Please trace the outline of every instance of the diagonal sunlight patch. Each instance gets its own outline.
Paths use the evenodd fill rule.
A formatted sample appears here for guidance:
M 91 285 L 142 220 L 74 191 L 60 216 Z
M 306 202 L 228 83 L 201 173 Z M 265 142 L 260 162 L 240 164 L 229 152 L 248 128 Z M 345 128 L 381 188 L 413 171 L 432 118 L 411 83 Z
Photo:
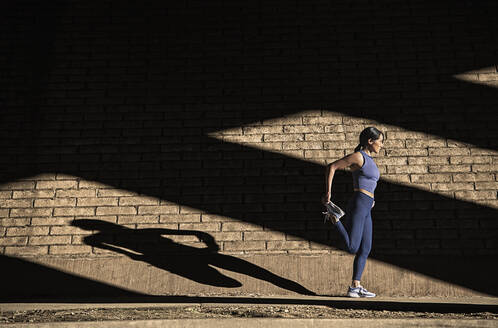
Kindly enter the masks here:
M 485 85 L 491 87 L 498 88 L 498 75 L 497 66 L 491 66 L 456 74 L 452 76 L 459 80 L 476 84 Z
M 351 116 L 338 112 L 316 110 L 301 112 L 288 116 L 251 123 L 238 128 L 218 131 L 207 134 L 212 138 L 270 152 L 321 165 L 325 165 L 350 153 L 356 147 L 359 133 L 367 126 L 375 126 L 385 133 L 385 148 L 375 158 L 381 172 L 382 180 L 468 202 L 470 197 L 474 203 L 498 209 L 496 194 L 498 185 L 493 176 L 498 170 L 498 165 L 493 162 L 493 156 L 498 156 L 498 151 L 482 148 L 455 140 L 425 133 L 412 131 L 393 125 L 386 124 L 373 120 Z

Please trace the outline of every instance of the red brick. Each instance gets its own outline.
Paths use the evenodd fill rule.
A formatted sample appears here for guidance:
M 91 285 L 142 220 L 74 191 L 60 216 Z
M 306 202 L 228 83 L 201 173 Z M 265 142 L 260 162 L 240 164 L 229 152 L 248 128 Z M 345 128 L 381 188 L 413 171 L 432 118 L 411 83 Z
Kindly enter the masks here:
M 95 197 L 96 195 L 96 190 L 88 189 L 68 189 L 66 190 L 57 190 L 56 193 L 56 197 L 59 198 L 74 198 L 91 197 Z
M 375 157 L 374 160 L 378 166 L 382 165 L 393 166 L 407 166 L 407 158 L 405 157 L 390 157 L 378 156 L 380 157 Z M 416 166 L 414 165 L 409 165 L 412 166 Z
M 124 224 L 145 223 L 159 223 L 159 216 L 157 215 L 142 215 L 144 216 L 136 215 L 121 215 L 119 216 L 118 217 L 118 224 Z
M 473 165 L 472 166 L 472 172 L 498 172 L 498 164 L 475 164 Z
M 273 134 L 269 135 L 265 135 L 264 138 L 264 142 L 280 142 L 278 141 L 291 142 L 304 141 L 304 135 L 302 134 Z
M 486 156 L 451 156 L 450 159 L 450 163 L 453 164 L 475 164 L 492 163 L 492 157 Z
M 108 185 L 100 182 L 92 181 L 86 181 L 82 180 L 84 181 L 79 181 L 78 188 L 85 189 L 110 189 L 112 188 Z M 101 191 L 102 190 L 97 191 L 100 193 Z
M 163 223 L 154 223 L 150 224 L 148 223 L 146 224 L 138 224 L 136 225 L 136 229 L 163 229 L 178 230 L 178 224 L 174 223 L 167 223 L 169 224 Z M 133 226 L 125 225 L 121 225 L 132 229 L 134 228 Z
M 283 132 L 283 126 L 279 125 L 273 125 L 269 126 L 265 126 L 249 127 L 244 127 L 243 130 L 243 134 L 245 135 L 258 134 L 279 134 Z
M 416 183 L 420 183 L 429 182 L 429 183 L 436 182 L 450 182 L 451 180 L 451 175 L 449 174 L 421 174 L 423 175 L 416 174 L 412 174 L 411 177 L 412 182 Z
M 388 149 L 386 150 L 387 154 L 387 156 L 393 157 L 398 156 L 425 156 L 429 155 L 427 149 L 408 148 L 406 149 L 400 148 L 402 149 Z
M 24 209 L 11 209 L 10 212 L 10 216 L 13 217 L 30 217 L 37 216 L 35 217 L 47 216 L 51 216 L 52 212 L 52 209 L 48 208 L 47 209 L 39 208 L 34 209 L 26 208 Z
M 21 181 L 17 182 L 12 182 L 0 184 L 0 190 L 25 190 L 34 189 L 35 185 L 35 181 Z
M 32 207 L 32 202 L 31 200 L 19 199 L 0 199 L 0 208 L 28 208 Z
M 5 247 L 5 255 L 27 256 L 42 255 L 46 255 L 48 252 L 48 246 L 23 246 L 17 247 L 11 246 L 13 247 Z
M 241 251 L 260 250 L 264 250 L 266 249 L 266 245 L 265 241 L 225 241 L 227 242 L 223 242 L 223 250 L 230 251 Z
M 321 133 L 325 132 L 324 128 L 322 125 L 296 125 L 294 126 L 284 126 L 284 133 L 288 134 L 299 133 Z
M 14 199 L 33 198 L 38 198 L 36 199 L 43 198 L 50 198 L 54 197 L 56 191 L 52 190 L 29 190 L 27 191 L 14 191 L 13 193 L 13 197 Z
M 344 156 L 345 155 L 344 150 L 305 150 L 304 153 L 304 157 L 307 158 L 327 158 L 338 159 Z
M 281 232 L 269 231 L 248 231 L 244 232 L 244 240 L 262 240 L 266 241 L 273 240 L 285 240 L 285 234 Z
M 432 186 L 432 190 L 439 191 L 447 191 L 466 190 L 474 190 L 474 184 L 472 183 L 433 183 Z
M 470 150 L 467 148 L 429 148 L 429 156 L 463 156 L 470 155 Z
M 7 228 L 7 236 L 23 236 L 42 235 L 47 235 L 49 232 L 49 227 L 33 227 L 27 226 L 29 227 L 11 227 Z
M 76 199 L 72 198 L 57 198 L 55 199 L 35 199 L 34 203 L 34 207 L 66 207 L 75 206 L 76 204 Z
M 188 242 L 199 243 L 199 239 L 194 235 L 166 235 L 167 238 L 172 240 L 174 242 L 184 244 Z
M 225 231 L 254 231 L 263 230 L 263 227 L 259 225 L 249 224 L 251 223 L 233 222 L 223 222 L 222 226 L 222 230 Z
M 267 245 L 267 249 L 270 250 L 280 250 L 299 249 L 303 250 L 306 249 L 310 250 L 310 243 L 307 241 L 268 241 Z
M 8 199 L 12 198 L 12 196 L 13 192 L 11 191 L 0 191 L 0 199 Z
M 248 143 L 258 143 L 263 142 L 263 134 L 259 134 L 261 135 L 252 135 L 232 136 L 224 136 L 222 140 L 227 141 L 233 143 L 243 143 L 241 144 Z
M 51 236 L 31 237 L 29 239 L 29 244 L 32 245 L 47 245 L 66 244 L 70 244 L 71 242 L 71 236 L 67 235 L 68 236 Z
M 417 173 L 422 174 L 420 173 L 425 173 L 429 172 L 427 166 L 421 165 L 403 165 L 399 166 L 387 166 L 388 172 L 390 174 Z
M 173 206 L 169 206 L 166 205 L 162 206 L 139 206 L 138 209 L 138 213 L 139 215 L 146 214 L 178 214 L 179 212 L 179 206 L 175 205 Z
M 99 198 L 94 197 L 90 198 L 78 198 L 77 201 L 77 206 L 79 207 L 104 206 L 117 206 L 118 204 L 118 198 Z
M 76 181 L 37 181 L 36 185 L 36 189 L 72 189 L 77 187 L 78 182 Z
M 159 205 L 160 200 L 156 198 L 150 197 L 121 197 L 119 200 L 119 204 L 120 206 L 133 205 Z
M 138 193 L 127 190 L 113 189 L 102 189 L 98 190 L 98 197 L 133 197 L 137 195 L 137 194 Z
M 84 230 L 80 228 L 73 226 L 51 226 L 50 229 L 50 235 L 72 235 L 83 234 L 87 235 L 91 231 Z
M 30 225 L 30 219 L 28 218 L 16 218 L 18 219 L 12 218 L 2 218 L 4 219 L 0 219 L 0 226 L 6 227 L 13 226 L 26 226 Z
M 427 139 L 428 135 L 424 133 L 420 132 L 415 132 L 411 131 L 405 132 L 407 131 L 388 131 L 384 134 L 386 134 L 386 139 L 400 139 L 404 140 L 409 139 Z
M 460 174 L 454 174 L 453 177 L 453 181 L 456 182 L 470 182 L 487 181 L 494 180 L 494 178 L 493 174 L 489 173 L 462 173 Z
M 304 142 L 286 142 L 282 145 L 284 150 L 302 150 L 300 149 L 306 150 L 323 149 L 323 147 L 322 142 L 306 142 L 302 141 Z
M 492 181 L 490 182 L 476 182 L 475 185 L 475 189 L 478 190 L 498 190 L 498 181 Z
M 341 149 L 346 150 L 346 154 L 352 153 L 354 149 L 357 145 L 359 141 L 335 141 L 333 142 L 324 142 L 324 146 L 323 149 Z
M 455 192 L 455 196 L 458 198 L 463 199 L 475 200 L 486 199 L 496 199 L 497 197 L 497 193 L 496 189 L 491 191 L 459 191 Z
M 179 229 L 182 230 L 188 230 L 207 231 L 220 231 L 220 223 L 214 222 L 210 223 L 180 223 Z
M 384 141 L 384 145 L 385 149 L 390 149 L 403 148 L 407 147 L 405 145 L 405 141 L 403 140 L 398 140 L 400 139 L 393 140 L 385 139 Z M 409 147 L 407 148 L 412 148 L 410 147 Z
M 203 214 L 199 214 L 201 217 L 201 221 L 204 222 L 235 222 L 239 221 L 235 219 L 227 216 L 212 214 L 207 213 Z
M 410 165 L 414 165 L 433 164 L 431 165 L 438 164 L 448 164 L 449 162 L 448 157 L 432 156 L 430 157 L 409 157 L 408 160 L 408 164 Z
M 307 133 L 309 134 L 305 134 L 305 141 L 331 141 L 342 140 L 346 140 L 345 135 L 344 133 L 321 133 L 317 134 Z
M 114 206 L 110 207 L 97 207 L 96 214 L 97 215 L 126 215 L 137 214 L 137 212 L 136 208 L 135 207 L 127 206 L 128 207 L 120 206 Z M 138 214 L 155 214 L 153 213 L 140 213 L 140 211 Z
M 173 222 L 192 223 L 197 223 L 201 222 L 201 214 L 168 214 L 164 215 L 160 215 L 160 221 L 158 222 L 165 223 Z M 206 221 L 209 222 L 211 221 Z
M 22 246 L 27 244 L 28 237 L 24 236 L 20 237 L 4 237 L 0 238 L 0 246 Z
M 446 141 L 444 140 L 440 140 L 436 139 L 432 140 L 420 140 L 412 139 L 410 140 L 406 140 L 406 147 L 409 148 L 425 148 L 429 147 L 434 148 L 442 148 L 447 146 Z M 441 154 L 444 155 L 448 155 L 446 154 Z
M 315 117 L 311 116 L 313 117 L 303 117 L 303 124 L 306 125 L 327 125 L 342 124 L 343 122 L 343 118 L 339 116 L 331 116 Z
M 203 212 L 202 210 L 195 208 L 187 206 L 182 205 L 181 207 L 180 205 L 180 214 L 202 214 Z M 178 213 L 176 212 L 174 213 L 164 213 L 167 214 L 173 214 Z
M 209 234 L 217 241 L 242 241 L 242 232 L 210 232 Z
M 468 172 L 472 171 L 470 165 L 430 165 L 429 168 L 429 172 L 434 173 L 457 172 Z
M 498 151 L 490 149 L 472 148 L 471 149 L 471 155 L 474 156 L 483 156 L 487 155 L 492 156 L 496 156 L 498 155 Z
M 70 224 L 71 221 L 74 220 L 74 217 L 35 217 L 31 218 L 31 225 L 34 226 L 47 226 L 66 225 Z
M 56 208 L 55 207 L 53 216 L 94 216 L 95 214 L 95 208 Z
M 117 221 L 118 216 L 114 215 L 105 215 L 101 216 L 94 216 L 90 219 L 93 219 L 106 222 L 114 223 L 118 222 Z M 89 219 L 87 216 L 75 216 L 74 219 L 76 220 Z

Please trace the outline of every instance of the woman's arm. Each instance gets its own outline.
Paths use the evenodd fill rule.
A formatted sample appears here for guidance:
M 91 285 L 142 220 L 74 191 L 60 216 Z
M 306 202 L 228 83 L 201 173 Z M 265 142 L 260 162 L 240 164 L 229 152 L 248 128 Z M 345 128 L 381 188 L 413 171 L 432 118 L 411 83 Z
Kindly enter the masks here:
M 336 170 L 340 170 L 344 169 L 348 167 L 363 167 L 363 157 L 360 152 L 355 152 L 344 157 L 327 165 L 325 171 L 325 193 L 322 198 L 322 203 L 325 204 L 330 201 L 331 193 L 331 188 L 334 175 Z

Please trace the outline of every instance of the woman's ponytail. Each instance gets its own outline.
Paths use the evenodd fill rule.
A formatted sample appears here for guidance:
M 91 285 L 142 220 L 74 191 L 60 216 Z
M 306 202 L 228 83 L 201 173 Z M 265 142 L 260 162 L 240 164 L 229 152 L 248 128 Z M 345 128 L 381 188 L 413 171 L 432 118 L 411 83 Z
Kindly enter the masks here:
M 358 145 L 354 150 L 354 152 L 359 152 L 357 151 L 361 150 L 362 146 L 363 145 L 359 144 Z

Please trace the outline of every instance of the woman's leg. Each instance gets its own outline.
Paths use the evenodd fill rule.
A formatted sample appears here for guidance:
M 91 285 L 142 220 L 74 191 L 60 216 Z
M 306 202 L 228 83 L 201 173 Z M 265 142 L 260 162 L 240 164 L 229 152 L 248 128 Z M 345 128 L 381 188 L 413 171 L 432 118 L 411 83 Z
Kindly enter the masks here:
M 347 251 L 352 254 L 356 254 L 360 248 L 362 242 L 365 223 L 370 215 L 370 211 L 373 199 L 368 196 L 358 192 L 353 195 L 347 209 L 347 214 L 344 221 L 344 224 L 340 221 L 336 223 L 336 226 L 345 243 Z
M 372 243 L 372 221 L 370 211 L 369 211 L 364 224 L 362 238 L 360 247 L 355 257 L 353 267 L 353 284 L 358 281 L 358 286 L 365 266 L 366 261 L 371 249 Z

